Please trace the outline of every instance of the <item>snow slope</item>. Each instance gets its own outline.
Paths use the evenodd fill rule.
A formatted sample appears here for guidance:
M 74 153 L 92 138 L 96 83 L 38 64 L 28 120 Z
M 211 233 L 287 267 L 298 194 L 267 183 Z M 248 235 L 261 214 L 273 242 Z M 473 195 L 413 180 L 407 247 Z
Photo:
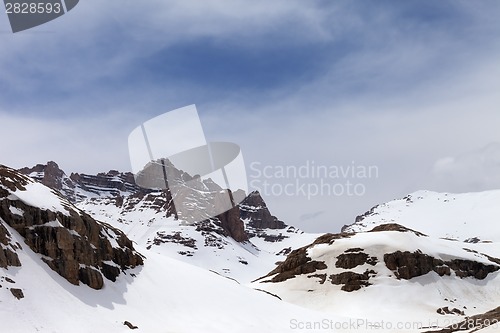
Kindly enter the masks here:
M 295 248 L 311 243 L 320 234 L 307 234 L 280 221 L 275 222 L 275 229 L 252 227 L 252 217 L 263 218 L 270 214 L 259 194 L 252 202 L 252 206 L 239 204 L 245 211 L 245 218 L 241 218 L 250 241 L 240 243 L 231 238 L 220 226 L 212 222 L 189 224 L 174 219 L 166 193 L 151 191 L 144 191 L 135 184 L 133 175 L 113 170 L 95 175 L 73 174 L 69 177 L 61 170 L 55 162 L 48 162 L 47 165 L 40 164 L 30 168 L 22 168 L 21 172 L 57 189 L 80 209 L 99 221 L 105 222 L 123 231 L 129 238 L 149 252 L 157 253 L 189 263 L 245 283 L 265 274 L 274 268 L 276 262 L 284 260 L 288 252 Z
M 277 282 L 265 282 L 278 275 L 271 275 L 254 282 L 255 278 L 266 275 L 292 250 L 313 242 L 319 235 L 306 234 L 291 227 L 267 230 L 246 242 L 237 242 L 221 233 L 218 225 L 186 225 L 165 214 L 160 196 L 152 193 L 147 197 L 136 196 L 126 188 L 115 193 L 100 185 L 89 191 L 78 187 L 78 208 L 59 206 L 52 190 L 41 196 L 42 190 L 34 188 L 13 198 L 45 209 L 58 210 L 79 209 L 122 230 L 134 241 L 136 249 L 146 257 L 144 266 L 122 272 L 115 283 L 107 283 L 101 291 L 70 284 L 41 262 L 41 256 L 32 252 L 27 246 L 17 251 L 23 267 L 1 268 L 0 276 L 0 319 L 3 329 L 9 332 L 124 332 L 130 329 L 122 324 L 126 320 L 139 327 L 137 332 L 252 332 L 323 331 L 372 332 L 420 332 L 462 321 L 467 316 L 483 313 L 500 305 L 500 272 L 497 268 L 500 255 L 500 234 L 494 223 L 498 220 L 500 191 L 462 194 L 450 194 L 421 191 L 373 208 L 344 230 L 358 232 L 347 237 L 340 236 L 332 242 L 312 244 L 305 250 L 310 260 L 326 264 L 315 271 L 300 270 L 296 276 Z M 398 278 L 400 272 L 388 268 L 384 256 L 398 252 L 425 254 L 448 265 L 456 259 L 495 268 L 483 278 L 476 278 L 473 273 L 452 269 L 442 276 L 435 269 L 408 279 Z M 354 291 L 345 291 L 342 284 L 333 283 L 334 277 L 347 272 L 367 276 L 366 284 Z M 365 252 L 372 260 L 346 268 L 337 265 L 341 254 Z M 422 232 L 431 237 L 401 230 L 366 232 L 387 223 L 397 223 Z M 17 300 L 8 288 L 20 288 L 26 297 Z M 8 228 L 16 243 L 24 244 L 21 235 Z M 437 313 L 444 308 L 464 313 Z M 113 181 L 120 186 L 122 180 L 119 176 Z M 22 211 L 10 211 L 21 216 Z M 279 241 L 267 241 L 266 236 Z M 495 326 L 483 331 L 495 331 Z M 464 273 L 474 275 L 461 278 Z
M 500 298 L 500 270 L 495 271 L 482 280 L 471 277 L 459 278 L 452 269 L 449 276 L 440 276 L 434 271 L 406 280 L 396 278 L 394 272 L 387 267 L 384 261 L 384 255 L 398 251 L 420 252 L 445 261 L 450 261 L 454 259 L 469 260 L 491 265 L 497 265 L 481 252 L 499 258 L 500 252 L 498 244 L 491 243 L 471 244 L 416 235 L 411 232 L 382 231 L 378 232 L 361 232 L 346 238 L 335 239 L 332 243 L 316 244 L 307 248 L 307 254 L 312 260 L 324 262 L 327 267 L 311 273 L 301 274 L 281 282 L 268 282 L 273 276 L 266 277 L 251 285 L 255 287 L 266 290 L 281 297 L 285 301 L 308 308 L 332 314 L 366 319 L 375 322 L 385 321 L 395 328 L 399 322 L 409 326 L 412 322 L 417 327 L 424 327 L 437 324 L 442 327 L 454 321 L 461 321 L 464 316 L 455 314 L 443 315 L 437 313 L 437 309 L 445 307 L 464 311 L 464 315 L 472 315 L 482 313 L 498 306 Z M 331 275 L 349 271 L 361 274 L 370 269 L 376 273 L 367 281 L 371 284 L 350 292 L 341 290 L 341 286 L 331 283 Z M 364 263 L 348 270 L 336 265 L 338 256 L 356 248 L 360 249 L 369 256 L 377 258 L 375 265 Z M 320 283 L 320 274 L 325 274 L 326 282 Z
M 110 224 L 120 229 L 137 244 L 145 248 L 145 255 L 152 252 L 180 260 L 237 280 L 243 283 L 247 283 L 265 274 L 274 268 L 276 262 L 284 260 L 287 253 L 284 249 L 294 249 L 312 242 L 320 234 L 308 234 L 293 228 L 289 228 L 282 230 L 265 230 L 270 235 L 276 235 L 283 234 L 288 237 L 276 242 L 269 242 L 257 237 L 252 238 L 249 242 L 239 243 L 232 239 L 213 232 L 200 232 L 195 225 L 184 224 L 172 217 L 166 217 L 165 212 L 151 207 L 151 200 L 134 203 L 134 210 L 126 210 L 113 204 L 113 198 L 100 198 L 99 200 L 91 199 L 82 201 L 76 205 L 96 219 Z
M 73 286 L 41 262 L 39 255 L 31 251 L 27 246 L 23 246 L 23 250 L 18 253 L 23 267 L 0 270 L 0 320 L 3 332 L 15 333 L 34 332 L 126 332 L 130 329 L 123 325 L 124 320 L 138 326 L 137 332 L 286 332 L 293 331 L 290 327 L 290 320 L 294 318 L 304 318 L 310 321 L 321 321 L 324 315 L 289 304 L 263 292 L 251 289 L 213 273 L 155 253 L 149 253 L 144 266 L 127 272 L 119 277 L 116 283 L 107 285 L 101 290 L 94 290 L 85 286 Z M 7 288 L 21 288 L 25 297 L 19 300 L 13 297 Z M 23 239 L 13 229 L 8 228 L 14 239 L 22 245 Z M 334 320 L 346 320 L 336 316 L 329 316 Z M 6 277 L 16 282 L 10 283 L 5 281 Z M 141 248 L 137 249 L 142 252 L 148 252 Z
M 389 223 L 397 223 L 435 237 L 451 238 L 462 241 L 476 237 L 483 241 L 500 241 L 500 190 L 492 190 L 483 192 L 458 194 L 417 191 L 402 199 L 395 200 L 376 206 L 358 218 L 356 223 L 343 230 L 353 232 L 370 230 L 377 225 Z
M 306 310 L 282 301 L 270 294 L 253 289 L 218 274 L 171 258 L 137 245 L 136 250 L 146 254 L 144 265 L 122 270 L 115 282 L 108 280 L 100 290 L 93 289 L 84 284 L 72 284 L 43 262 L 49 257 L 32 251 L 23 238 L 11 225 L 16 225 L 16 219 L 27 212 L 10 205 L 19 200 L 26 204 L 25 209 L 39 207 L 40 215 L 62 213 L 74 208 L 57 193 L 10 169 L 4 168 L 0 180 L 4 197 L 0 202 L 5 209 L 15 216 L 4 215 L 10 223 L 0 218 L 0 225 L 4 230 L 1 249 L 8 247 L 15 251 L 21 265 L 8 263 L 0 268 L 0 322 L 2 332 L 16 333 L 33 332 L 128 332 L 129 328 L 123 324 L 127 321 L 138 327 L 137 332 L 285 332 L 293 330 L 289 322 L 296 317 L 318 322 L 323 319 L 323 314 L 310 310 Z M 46 241 L 56 247 L 63 244 L 60 239 L 47 237 Z M 58 221 L 48 222 L 55 229 L 66 228 Z M 146 225 L 143 230 L 135 229 L 134 236 L 152 229 Z M 342 318 L 332 316 L 336 321 Z

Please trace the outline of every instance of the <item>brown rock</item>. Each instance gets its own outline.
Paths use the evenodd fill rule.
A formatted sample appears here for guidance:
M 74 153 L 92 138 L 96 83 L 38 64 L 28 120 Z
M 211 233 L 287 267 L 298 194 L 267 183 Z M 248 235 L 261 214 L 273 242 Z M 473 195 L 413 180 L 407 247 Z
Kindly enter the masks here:
M 403 252 L 397 251 L 393 253 L 384 254 L 384 261 L 387 267 L 393 271 L 398 278 L 409 279 L 429 273 L 430 271 L 434 271 L 441 276 L 446 275 L 450 275 L 452 269 L 456 275 L 462 278 L 467 277 L 473 277 L 482 280 L 490 273 L 494 272 L 500 269 L 500 265 L 489 265 L 474 261 L 469 260 L 457 259 L 445 262 L 418 251 L 412 253 L 408 251 Z
M 19 300 L 25 297 L 24 296 L 24 295 L 22 290 L 20 289 L 15 288 L 11 288 L 10 290 L 13 296 Z
M 419 252 L 412 253 L 408 251 L 403 252 L 399 251 L 392 253 L 384 254 L 384 261 L 387 267 L 393 271 L 398 278 L 409 279 L 426 274 L 434 269 L 436 267 L 441 266 L 445 263 L 438 259 L 436 259 L 426 254 Z
M 270 280 L 263 282 L 279 282 L 284 281 L 288 279 L 293 278 L 298 275 L 304 274 L 313 273 L 317 270 L 327 269 L 327 267 L 325 263 L 321 261 L 314 261 L 309 257 L 307 257 L 307 250 L 308 246 L 306 246 L 293 251 L 288 255 L 285 261 L 281 263 L 272 271 L 268 275 L 264 276 L 266 277 L 278 274 Z
M 334 274 L 330 275 L 330 279 L 332 284 L 338 285 L 342 284 L 341 290 L 345 291 L 350 292 L 361 289 L 364 286 L 368 286 L 371 284 L 368 282 L 370 277 L 376 274 L 376 272 L 372 270 L 367 270 L 362 274 L 356 273 L 351 271 L 343 272 L 338 274 Z
M 427 237 L 428 236 L 422 233 L 406 227 L 395 223 L 388 223 L 390 224 L 385 224 L 379 225 L 375 227 L 371 230 L 369 232 L 393 231 L 402 232 L 409 232 L 413 233 L 418 236 L 423 236 Z
M 233 208 L 217 216 L 220 221 L 222 228 L 226 231 L 228 235 L 234 239 L 239 242 L 243 242 L 248 240 L 248 237 L 245 231 L 244 224 L 240 217 L 240 210 L 238 206 L 234 206 Z
M 138 329 L 138 327 L 132 324 L 128 321 L 124 321 L 124 325 L 133 330 L 134 329 Z
M 347 269 L 351 269 L 360 265 L 367 263 L 371 265 L 375 265 L 377 261 L 377 257 L 371 257 L 367 254 L 362 252 L 356 253 L 348 252 L 350 253 L 344 253 L 337 256 L 337 260 L 335 264 L 336 267 L 341 268 Z
M 333 244 L 335 240 L 339 239 L 348 238 L 349 238 L 355 234 L 353 233 L 348 233 L 340 232 L 342 233 L 338 233 L 332 234 L 334 233 L 328 233 L 321 236 L 316 239 L 311 245 L 312 246 L 318 244 Z
M 79 280 L 90 287 L 94 289 L 100 289 L 102 288 L 104 283 L 103 280 L 102 276 L 100 272 L 94 269 L 87 267 L 83 267 L 85 268 L 80 268 L 78 274 Z
M 449 309 L 447 306 L 445 307 L 438 308 L 436 312 L 439 314 L 443 315 L 447 315 L 451 314 L 454 315 L 458 315 L 462 316 L 465 315 L 464 311 L 461 310 L 456 308 Z
M 469 260 L 457 259 L 452 260 L 446 263 L 450 268 L 454 270 L 456 275 L 462 278 L 467 277 L 473 277 L 477 279 L 482 280 L 487 277 L 488 274 L 496 271 L 500 269 L 500 266 L 496 265 L 486 265 L 482 263 L 474 261 Z
M 6 246 L 11 245 L 13 249 L 17 248 L 17 245 L 12 245 L 11 237 L 9 233 L 2 223 L 0 223 L 0 268 L 6 268 L 9 266 L 22 266 L 19 259 L 17 253 L 6 247 Z
M 455 323 L 445 328 L 435 331 L 437 330 L 422 332 L 425 333 L 451 333 L 466 330 L 470 332 L 475 332 L 483 329 L 489 326 L 493 325 L 497 325 L 500 321 L 500 306 L 494 309 L 482 314 L 475 315 L 470 317 L 466 317 L 464 321 L 457 323 Z

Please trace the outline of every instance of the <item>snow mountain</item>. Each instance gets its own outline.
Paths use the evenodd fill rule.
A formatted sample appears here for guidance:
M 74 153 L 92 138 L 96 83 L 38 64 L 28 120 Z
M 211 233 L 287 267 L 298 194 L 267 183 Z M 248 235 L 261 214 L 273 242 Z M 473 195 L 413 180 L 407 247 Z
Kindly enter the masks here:
M 451 239 L 468 242 L 500 241 L 500 228 L 496 226 L 500 220 L 500 190 L 483 191 L 485 192 L 455 194 L 451 193 L 440 193 L 429 191 L 417 191 L 402 198 L 378 205 L 356 218 L 355 223 L 344 227 L 343 231 L 350 232 L 367 231 L 378 225 L 390 223 L 397 223 L 412 228 L 423 231 L 431 236 Z
M 200 222 L 188 223 L 177 216 L 169 190 L 150 190 L 141 188 L 135 184 L 133 174 L 119 172 L 115 170 L 95 175 L 73 173 L 68 176 L 53 161 L 44 165 L 40 164 L 30 168 L 24 168 L 19 171 L 58 191 L 77 207 L 97 220 L 107 223 L 121 230 L 135 243 L 144 247 L 149 252 L 153 252 L 177 259 L 218 273 L 242 282 L 249 282 L 273 269 L 277 261 L 282 261 L 291 250 L 312 242 L 318 235 L 307 234 L 293 227 L 287 225 L 271 214 L 259 192 L 252 192 L 237 206 L 228 211 L 213 218 L 208 218 Z
M 133 174 L 114 171 L 92 175 L 72 173 L 68 175 L 53 162 L 17 171 L 0 166 L 0 287 L 0 318 L 16 318 L 5 327 L 10 332 L 42 331 L 115 332 L 132 329 L 147 332 L 260 332 L 316 331 L 370 332 L 374 330 L 396 332 L 500 332 L 500 252 L 498 228 L 494 224 L 498 216 L 500 191 L 459 194 L 418 191 L 403 198 L 376 206 L 356 218 L 354 223 L 335 234 L 307 234 L 272 216 L 259 192 L 250 193 L 238 206 L 218 216 L 189 224 L 178 215 L 168 190 L 146 190 L 135 185 Z M 71 321 L 60 320 L 61 315 L 71 318 L 74 313 L 82 314 Z M 46 300 L 52 304 L 51 309 L 44 306 Z
M 357 217 L 354 224 L 344 227 L 341 233 L 323 235 L 310 244 L 292 251 L 286 259 L 268 274 L 254 282 L 254 286 L 277 295 L 284 300 L 301 306 L 331 314 L 364 318 L 377 323 L 383 320 L 392 327 L 397 327 L 411 330 L 448 332 L 463 331 L 471 332 L 491 330 L 500 332 L 500 246 L 496 224 L 500 211 L 500 190 L 477 193 L 455 194 L 420 191 L 403 198 L 379 205 Z
M 0 166 L 0 319 L 2 331 L 12 333 L 37 332 L 126 332 L 132 330 L 145 332 L 290 332 L 289 318 L 305 318 L 316 321 L 321 320 L 321 314 L 292 305 L 264 292 L 256 290 L 214 273 L 152 251 L 132 242 L 123 232 L 103 222 L 98 222 L 68 201 L 58 192 L 8 167 Z

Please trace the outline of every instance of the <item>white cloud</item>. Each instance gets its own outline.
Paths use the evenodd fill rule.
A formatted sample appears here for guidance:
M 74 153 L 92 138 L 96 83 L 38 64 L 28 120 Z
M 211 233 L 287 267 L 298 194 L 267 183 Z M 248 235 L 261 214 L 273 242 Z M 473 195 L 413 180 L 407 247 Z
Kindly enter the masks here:
M 355 162 L 379 166 L 380 177 L 367 183 L 367 194 L 362 197 L 323 197 L 307 202 L 303 198 L 277 197 L 265 198 L 273 213 L 286 222 L 310 231 L 335 231 L 371 206 L 422 188 L 480 190 L 498 184 L 492 161 L 482 160 L 482 153 L 461 155 L 462 151 L 471 151 L 490 142 L 498 141 L 500 72 L 497 14 L 492 8 L 467 10 L 469 27 L 458 34 L 454 28 L 436 27 L 425 22 L 420 26 L 407 25 L 389 8 L 373 9 L 368 14 L 348 1 L 324 10 L 314 2 L 282 0 L 278 1 L 172 1 L 115 1 L 85 0 L 72 11 L 44 28 L 51 32 L 0 36 L 3 46 L 0 50 L 0 70 L 8 88 L 27 87 L 36 102 L 40 82 L 64 92 L 52 101 L 35 103 L 27 110 L 20 110 L 12 97 L 0 92 L 1 163 L 18 167 L 55 160 L 68 172 L 99 172 L 114 169 L 128 170 L 127 136 L 132 129 L 153 116 L 184 105 L 197 103 L 209 141 L 225 140 L 241 144 L 247 164 L 255 160 L 269 165 L 298 164 L 310 159 L 323 164 L 344 165 Z M 319 75 L 285 84 L 270 91 L 229 91 L 219 100 L 191 100 L 197 82 L 172 84 L 168 86 L 123 82 L 123 87 L 109 87 L 106 80 L 128 71 L 136 59 L 144 58 L 173 44 L 205 37 L 257 51 L 262 44 L 295 40 L 306 49 L 309 42 L 325 43 L 326 53 L 336 40 L 348 41 L 345 50 L 342 43 L 322 65 Z M 325 213 L 313 219 L 300 221 L 302 216 L 320 211 Z M 471 2 L 454 2 L 460 7 L 469 7 Z M 456 156 L 435 164 L 442 156 Z
M 479 149 L 461 154 L 455 157 L 445 157 L 436 161 L 433 168 L 433 186 L 441 191 L 456 192 L 463 192 L 487 190 L 500 188 L 500 143 L 495 142 L 487 145 Z
M 38 163 L 44 163 L 50 160 L 56 161 L 62 169 L 69 173 L 76 172 L 96 173 L 113 169 L 130 170 L 127 147 L 128 127 L 115 115 L 104 115 L 98 118 L 90 119 L 81 118 L 77 120 L 73 118 L 58 120 L 11 116 L 0 113 L 0 122 L 2 129 L 0 136 L 2 143 L 0 150 L 1 164 L 16 168 L 27 166 L 32 166 Z

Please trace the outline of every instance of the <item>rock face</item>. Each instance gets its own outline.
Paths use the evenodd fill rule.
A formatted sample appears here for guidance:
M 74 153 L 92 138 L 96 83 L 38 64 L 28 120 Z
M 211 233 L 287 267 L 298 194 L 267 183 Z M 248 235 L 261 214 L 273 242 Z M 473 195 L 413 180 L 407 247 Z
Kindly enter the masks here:
M 99 173 L 96 175 L 91 175 L 75 173 L 72 173 L 69 178 L 84 189 L 91 192 L 98 194 L 103 191 L 110 193 L 112 195 L 119 195 L 123 192 L 135 193 L 141 189 L 135 184 L 135 182 L 133 174 L 129 172 L 124 173 L 114 170 L 110 171 L 105 173 Z
M 109 198 L 118 206 L 122 205 L 124 201 L 123 195 L 130 195 L 134 200 L 129 201 L 128 204 L 133 206 L 133 203 L 145 198 L 151 201 L 151 205 L 156 205 L 158 209 L 164 209 L 168 216 L 175 215 L 175 210 L 170 203 L 171 197 L 169 191 L 154 191 L 143 189 L 136 185 L 133 174 L 129 172 L 123 173 L 115 170 L 95 175 L 90 175 L 81 173 L 73 173 L 68 177 L 59 167 L 56 162 L 50 161 L 45 165 L 39 164 L 30 168 L 27 167 L 17 170 L 22 174 L 26 175 L 49 187 L 58 191 L 67 199 L 74 204 L 86 199 L 89 195 Z M 131 209 L 134 207 L 127 207 Z
M 248 236 L 245 231 L 245 227 L 243 222 L 240 217 L 240 209 L 238 206 L 234 206 L 233 208 L 217 216 L 218 220 L 220 221 L 221 227 L 225 230 L 227 234 L 235 240 L 241 242 L 248 241 Z
M 344 252 L 338 256 L 335 265 L 337 268 L 351 269 L 363 264 L 367 263 L 373 266 L 377 263 L 378 259 L 374 256 L 370 257 L 367 253 L 362 252 L 361 253 L 362 249 L 349 249 Z
M 118 196 L 123 192 L 135 193 L 141 189 L 135 183 L 133 174 L 128 172 L 122 173 L 114 170 L 104 173 L 99 173 L 96 175 L 73 173 L 68 177 L 59 167 L 57 163 L 50 161 L 45 165 L 39 164 L 30 168 L 26 167 L 18 170 L 22 174 L 27 175 L 36 180 L 49 187 L 57 190 L 73 202 L 79 201 L 78 188 L 82 190 L 97 194 L 105 191 L 111 195 Z
M 82 282 L 95 289 L 103 288 L 103 275 L 109 280 L 114 281 L 121 271 L 143 264 L 143 259 L 134 249 L 131 241 L 119 230 L 108 225 L 96 221 L 86 214 L 73 207 L 69 202 L 55 192 L 45 199 L 51 201 L 58 201 L 64 211 L 44 209 L 29 204 L 17 197 L 16 193 L 24 191 L 23 198 L 43 185 L 34 183 L 31 179 L 7 167 L 0 166 L 0 218 L 23 237 L 26 244 L 35 252 L 43 255 L 43 260 L 55 271 L 71 283 L 76 284 Z M 5 258 L 4 263 L 14 265 L 19 264 L 17 257 L 11 253 L 6 256 L 4 251 Z M 9 236 L 4 227 L 0 224 L 0 242 Z
M 349 271 L 330 275 L 330 279 L 332 284 L 338 285 L 342 285 L 341 290 L 348 292 L 356 291 L 360 289 L 364 286 L 366 287 L 372 285 L 368 281 L 370 277 L 376 275 L 376 272 L 372 270 L 367 270 L 362 274 Z
M 450 275 L 453 270 L 459 278 L 472 277 L 481 280 L 487 277 L 487 275 L 500 269 L 500 266 L 496 264 L 485 264 L 480 262 L 462 259 L 454 259 L 450 261 L 444 261 L 418 251 L 414 252 L 404 251 L 405 252 L 398 251 L 384 255 L 384 261 L 387 267 L 393 271 L 397 278 L 407 279 L 406 280 L 426 274 L 433 271 L 441 276 Z
M 283 221 L 278 220 L 278 218 L 272 215 L 266 205 L 266 204 L 258 191 L 254 191 L 247 196 L 239 205 L 241 218 L 250 220 L 249 225 L 250 226 L 257 229 L 283 229 L 287 227 Z
M 314 261 L 306 254 L 307 247 L 304 247 L 293 251 L 288 255 L 287 259 L 272 271 L 265 277 L 270 276 L 277 274 L 270 280 L 263 282 L 281 282 L 302 274 L 314 273 L 318 270 L 326 269 L 327 267 L 325 263 L 320 261 Z
M 11 236 L 7 229 L 0 223 L 0 268 L 7 268 L 10 266 L 14 266 L 16 267 L 21 266 L 16 250 L 20 249 L 20 245 L 14 244 L 11 240 Z

